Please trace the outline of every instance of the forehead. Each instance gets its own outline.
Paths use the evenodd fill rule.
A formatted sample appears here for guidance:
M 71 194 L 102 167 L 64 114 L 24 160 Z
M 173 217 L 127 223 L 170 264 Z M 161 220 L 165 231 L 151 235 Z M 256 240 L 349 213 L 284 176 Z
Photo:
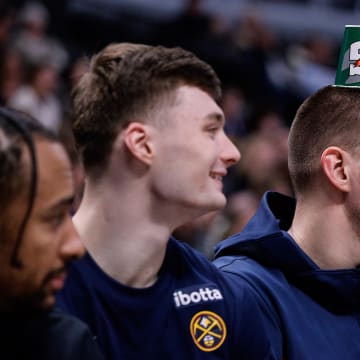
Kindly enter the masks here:
M 193 86 L 186 85 L 182 85 L 177 89 L 176 94 L 176 106 L 180 108 L 182 112 L 188 112 L 205 119 L 209 117 L 218 117 L 225 118 L 222 110 L 215 101 L 208 93 L 197 87 Z
M 39 139 L 35 143 L 37 158 L 37 171 L 38 175 L 37 194 L 35 202 L 40 201 L 49 202 L 49 203 L 65 197 L 71 196 L 73 189 L 73 181 L 71 165 L 70 161 L 66 152 L 62 145 L 60 143 Z

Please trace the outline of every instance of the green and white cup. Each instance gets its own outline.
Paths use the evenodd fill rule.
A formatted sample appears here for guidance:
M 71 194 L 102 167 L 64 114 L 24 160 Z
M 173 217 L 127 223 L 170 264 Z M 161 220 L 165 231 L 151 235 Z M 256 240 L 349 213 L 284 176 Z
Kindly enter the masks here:
M 344 34 L 338 65 L 335 82 L 335 86 L 353 86 L 360 87 L 360 25 L 346 25 L 345 27 Z

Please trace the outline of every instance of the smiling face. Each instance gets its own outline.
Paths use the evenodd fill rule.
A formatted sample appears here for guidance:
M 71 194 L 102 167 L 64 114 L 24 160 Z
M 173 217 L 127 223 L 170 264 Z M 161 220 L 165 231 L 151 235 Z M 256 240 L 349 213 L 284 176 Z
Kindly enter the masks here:
M 62 288 L 64 282 L 66 266 L 70 260 L 81 256 L 84 250 L 69 214 L 74 194 L 74 186 L 70 162 L 64 149 L 59 143 L 37 138 L 35 142 L 38 164 L 38 176 L 37 191 L 33 208 L 22 239 L 17 257 L 23 265 L 20 269 L 11 266 L 10 261 L 20 224 L 24 216 L 27 205 L 29 179 L 24 180 L 23 190 L 12 201 L 2 219 L 2 239 L 0 243 L 0 307 L 7 310 L 26 311 L 34 309 L 49 309 L 54 305 L 56 292 Z M 26 156 L 25 162 L 28 163 L 30 157 Z
M 222 190 L 222 178 L 226 175 L 228 167 L 238 161 L 240 157 L 238 150 L 224 133 L 224 116 L 222 111 L 215 102 L 207 93 L 196 87 L 183 85 L 178 88 L 176 101 L 161 115 L 166 121 L 166 125 L 159 125 L 155 137 L 155 156 L 152 164 L 153 192 L 158 198 L 166 200 L 166 202 L 178 205 L 191 216 L 198 215 L 221 208 L 225 205 L 226 200 Z

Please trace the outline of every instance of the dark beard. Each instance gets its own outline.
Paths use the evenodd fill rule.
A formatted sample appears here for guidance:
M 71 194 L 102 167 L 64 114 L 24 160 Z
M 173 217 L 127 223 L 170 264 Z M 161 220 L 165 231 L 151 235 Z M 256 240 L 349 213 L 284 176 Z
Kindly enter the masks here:
M 3 296 L 0 300 L 0 314 L 7 314 L 10 316 L 17 314 L 21 316 L 31 316 L 35 314 L 45 313 L 51 309 L 44 307 L 44 300 L 46 296 L 45 292 L 40 290 L 35 293 L 28 295 L 12 297 L 4 298 Z
M 13 315 L 18 313 L 23 315 L 28 314 L 41 313 L 45 313 L 50 310 L 51 310 L 52 306 L 45 306 L 45 301 L 47 296 L 50 296 L 45 291 L 47 283 L 51 281 L 54 277 L 66 271 L 66 265 L 64 267 L 51 271 L 47 274 L 38 290 L 33 292 L 30 294 L 6 296 L 6 290 L 4 295 L 0 292 L 0 314 L 4 314 L 8 313 Z

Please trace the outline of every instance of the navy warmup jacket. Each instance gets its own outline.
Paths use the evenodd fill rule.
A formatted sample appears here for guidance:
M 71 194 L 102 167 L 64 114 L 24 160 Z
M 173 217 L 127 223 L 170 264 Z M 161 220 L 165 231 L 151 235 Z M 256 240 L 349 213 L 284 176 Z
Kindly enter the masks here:
M 262 311 L 270 338 L 272 351 L 276 359 L 293 360 L 360 360 L 360 269 L 354 269 L 326 271 L 319 268 L 298 246 L 286 230 L 291 226 L 295 208 L 295 200 L 286 196 L 269 191 L 264 196 L 256 213 L 242 232 L 223 241 L 217 246 L 215 264 L 224 272 L 234 274 L 247 282 L 249 291 L 253 294 Z

